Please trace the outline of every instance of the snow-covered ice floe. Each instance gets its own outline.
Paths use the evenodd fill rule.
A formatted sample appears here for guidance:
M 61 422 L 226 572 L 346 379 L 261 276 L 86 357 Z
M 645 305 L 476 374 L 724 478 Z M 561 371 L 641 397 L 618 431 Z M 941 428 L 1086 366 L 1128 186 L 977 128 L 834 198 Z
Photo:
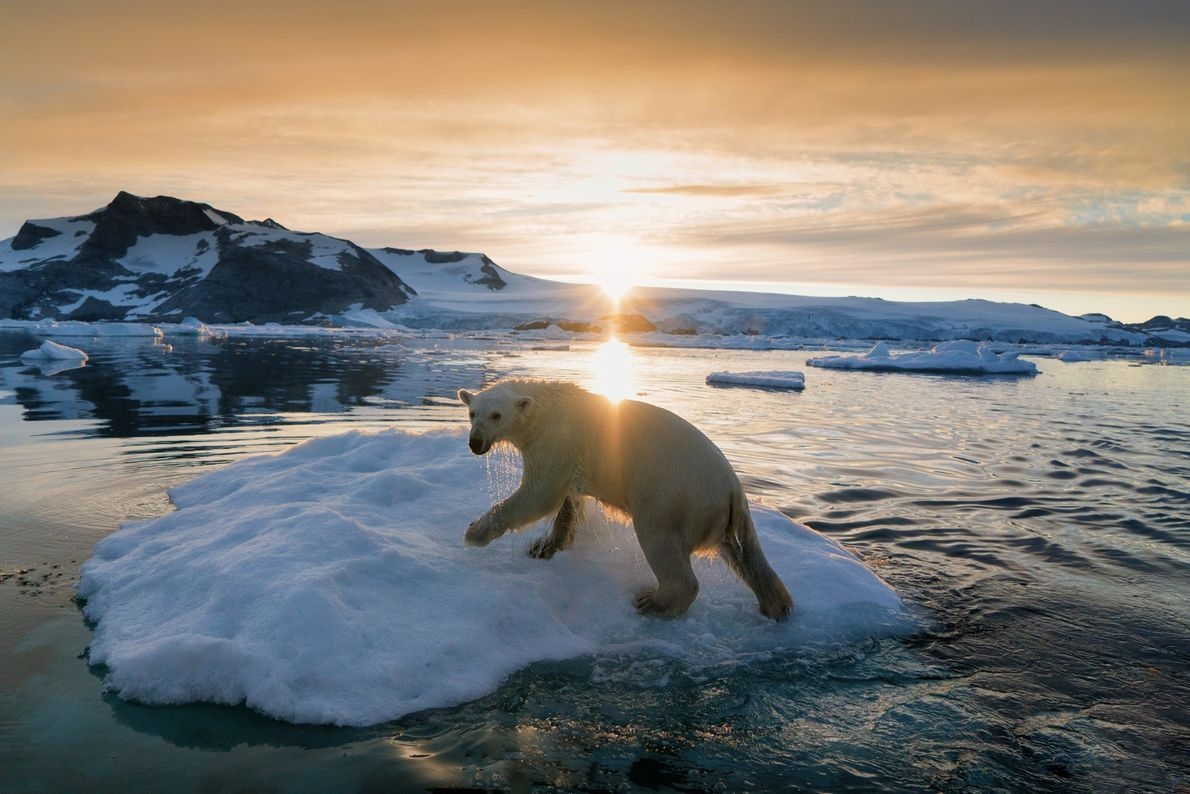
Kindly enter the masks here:
M 914 352 L 892 355 L 884 342 L 879 342 L 867 353 L 861 356 L 822 356 L 808 359 L 806 363 L 811 367 L 888 372 L 893 371 L 957 374 L 1010 374 L 1035 375 L 1038 370 L 1032 362 L 1019 360 L 1019 351 L 1008 351 L 998 354 L 988 345 L 965 340 L 955 340 L 937 344 L 928 352 Z
M 173 489 L 174 513 L 126 526 L 98 543 L 76 586 L 87 617 L 96 623 L 88 662 L 105 668 L 105 686 L 123 698 L 151 704 L 241 703 L 276 718 L 297 722 L 368 726 L 423 709 L 455 705 L 493 692 L 510 673 L 536 662 L 592 655 L 599 677 L 621 674 L 637 682 L 640 658 L 664 658 L 691 674 L 749 663 L 784 648 L 806 653 L 867 638 L 908 634 L 920 625 L 894 591 L 840 545 L 768 508 L 753 507 L 767 557 L 797 601 L 791 619 L 779 625 L 759 615 L 753 595 L 717 561 L 694 558 L 702 591 L 686 616 L 672 621 L 642 618 L 630 606 L 633 592 L 654 582 L 631 529 L 588 504 L 575 546 L 544 562 L 526 555 L 529 543 L 543 528 L 505 537 L 482 549 L 463 546 L 463 531 L 491 502 L 483 482 L 513 486 L 520 478 L 516 454 L 502 451 L 494 462 L 470 454 L 463 429 L 416 434 L 394 430 L 376 434 L 350 433 L 308 441 L 279 455 L 247 459 Z
M 711 372 L 706 378 L 707 383 L 713 385 L 743 386 L 778 389 L 801 390 L 805 388 L 805 379 L 803 373 L 794 371 L 766 371 L 732 372 Z
M 20 357 L 25 363 L 37 363 L 50 362 L 80 366 L 88 362 L 88 354 L 82 350 L 48 340 L 46 340 L 37 348 L 23 352 Z
M 184 336 L 208 337 L 212 335 L 212 331 L 205 323 L 194 317 L 186 317 L 178 324 L 170 328 L 171 335 Z
M 1068 363 L 1085 362 L 1096 360 L 1097 357 L 1084 351 L 1074 350 L 1065 350 L 1053 356 L 1058 360 Z

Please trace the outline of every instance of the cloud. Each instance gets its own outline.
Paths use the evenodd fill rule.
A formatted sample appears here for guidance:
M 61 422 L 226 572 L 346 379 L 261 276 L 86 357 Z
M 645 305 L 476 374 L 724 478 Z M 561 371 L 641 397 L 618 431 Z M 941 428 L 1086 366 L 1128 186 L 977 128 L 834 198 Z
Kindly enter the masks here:
M 690 184 L 688 185 L 675 185 L 646 188 L 627 188 L 622 192 L 649 195 L 665 195 L 699 197 L 759 197 L 776 195 L 783 189 L 777 185 L 750 184 L 744 185 L 736 185 Z
M 593 260 L 594 232 L 636 241 L 656 269 L 778 280 L 795 271 L 817 280 L 933 282 L 1036 277 L 1050 285 L 1085 277 L 1125 285 L 1140 277 L 1182 289 L 1176 269 L 1190 193 L 1189 4 L 1164 0 L 1138 4 L 1091 0 L 986 3 L 789 0 L 671 0 L 610 4 L 557 0 L 501 3 L 356 1 L 171 4 L 138 0 L 20 4 L 2 0 L 8 39 L 0 54 L 0 237 L 29 217 L 75 214 L 105 203 L 119 189 L 200 199 L 253 218 L 270 215 L 295 228 L 363 235 L 367 243 L 479 249 L 514 268 L 545 274 L 575 273 Z
M 1143 226 L 1117 223 L 1056 224 L 1052 213 L 1042 209 L 1015 215 L 995 206 L 934 206 L 884 211 L 868 217 L 844 212 L 814 223 L 800 223 L 776 218 L 687 229 L 687 237 L 674 236 L 671 244 L 713 252 L 721 262 L 729 262 L 736 278 L 761 280 L 781 272 L 790 280 L 879 285 L 998 287 L 1009 286 L 1053 290 L 1075 287 L 1089 291 L 1142 290 L 1173 295 L 1190 293 L 1190 225 Z

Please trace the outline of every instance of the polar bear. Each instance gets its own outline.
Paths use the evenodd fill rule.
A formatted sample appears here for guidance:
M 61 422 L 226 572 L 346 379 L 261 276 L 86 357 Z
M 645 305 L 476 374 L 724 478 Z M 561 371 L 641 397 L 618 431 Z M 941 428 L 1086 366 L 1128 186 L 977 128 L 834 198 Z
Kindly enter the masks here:
M 473 522 L 464 533 L 467 545 L 481 546 L 549 515 L 555 515 L 550 532 L 532 544 L 529 555 L 545 560 L 568 546 L 573 538 L 578 501 L 586 495 L 630 516 L 644 555 L 657 580 L 657 586 L 637 594 L 634 604 L 640 614 L 673 617 L 683 614 L 697 595 L 699 585 L 690 562 L 691 553 L 719 553 L 756 596 L 761 614 L 780 622 L 793 608 L 790 594 L 764 557 L 739 479 L 722 452 L 701 432 L 676 414 L 656 406 L 633 400 L 614 402 L 567 382 L 506 380 L 475 394 L 461 389 L 457 396 L 470 410 L 469 448 L 477 455 L 486 454 L 496 442 L 509 442 L 521 452 L 524 474 L 517 490 Z

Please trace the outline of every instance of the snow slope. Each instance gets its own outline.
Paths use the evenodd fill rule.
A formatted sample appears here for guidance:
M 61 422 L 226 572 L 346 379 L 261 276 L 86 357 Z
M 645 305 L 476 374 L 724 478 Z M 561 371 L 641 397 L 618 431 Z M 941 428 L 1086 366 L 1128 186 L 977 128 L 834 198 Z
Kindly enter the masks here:
M 640 660 L 664 659 L 691 674 L 709 667 L 743 664 L 779 648 L 811 649 L 914 630 L 915 622 L 889 587 L 836 543 L 770 509 L 753 508 L 766 554 L 795 597 L 792 619 L 778 625 L 758 615 L 753 595 L 718 562 L 696 560 L 702 591 L 686 617 L 671 621 L 642 618 L 631 608 L 631 594 L 653 581 L 630 528 L 589 508 L 575 547 L 546 562 L 526 556 L 533 531 L 506 537 L 482 549 L 464 547 L 462 532 L 491 502 L 482 484 L 494 481 L 505 493 L 520 477 L 514 458 L 479 459 L 467 451 L 465 429 L 432 433 L 351 433 L 309 441 L 278 455 L 250 459 L 199 477 L 170 492 L 178 510 L 158 519 L 126 526 L 98 544 L 76 587 L 88 618 L 96 622 L 89 663 L 105 668 L 105 687 L 125 698 L 151 704 L 242 703 L 276 718 L 297 722 L 370 725 L 422 709 L 450 706 L 490 693 L 513 671 L 535 662 L 595 655 L 601 674 L 639 678 Z

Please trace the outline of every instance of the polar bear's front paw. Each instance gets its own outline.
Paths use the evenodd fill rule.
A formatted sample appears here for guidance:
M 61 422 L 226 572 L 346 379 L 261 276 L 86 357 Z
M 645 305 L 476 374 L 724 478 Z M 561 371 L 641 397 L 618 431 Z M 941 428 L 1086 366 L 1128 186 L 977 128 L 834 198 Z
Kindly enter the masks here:
M 464 538 L 466 545 L 471 546 L 485 546 L 503 534 L 502 530 L 486 515 L 474 521 L 467 529 Z
M 697 595 L 698 589 L 696 579 L 691 586 L 647 589 L 639 592 L 634 599 L 634 605 L 638 613 L 642 615 L 669 618 L 675 618 L 684 614 Z
M 561 549 L 561 545 L 554 539 L 552 535 L 547 535 L 537 539 L 530 545 L 528 553 L 531 557 L 538 559 L 550 559 L 555 553 Z
M 638 613 L 645 616 L 662 617 L 673 617 L 675 613 L 671 607 L 660 599 L 656 587 L 638 592 L 634 599 L 634 607 Z

